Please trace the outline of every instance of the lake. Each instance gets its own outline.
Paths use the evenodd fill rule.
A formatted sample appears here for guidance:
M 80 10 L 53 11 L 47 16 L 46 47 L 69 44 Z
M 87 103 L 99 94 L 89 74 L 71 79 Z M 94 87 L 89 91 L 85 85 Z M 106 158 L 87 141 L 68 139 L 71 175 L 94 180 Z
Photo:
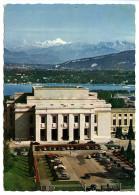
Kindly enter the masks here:
M 23 84 L 19 85 L 13 84 L 4 84 L 4 95 L 12 95 L 14 98 L 14 93 L 17 92 L 32 92 L 32 86 L 80 86 L 84 87 L 89 88 L 90 92 L 92 90 L 127 90 L 129 92 L 133 90 L 135 90 L 135 86 L 133 85 L 117 85 L 107 84 L 109 85 L 98 84 L 94 85 L 96 84 L 62 84 L 58 83 L 60 84 Z

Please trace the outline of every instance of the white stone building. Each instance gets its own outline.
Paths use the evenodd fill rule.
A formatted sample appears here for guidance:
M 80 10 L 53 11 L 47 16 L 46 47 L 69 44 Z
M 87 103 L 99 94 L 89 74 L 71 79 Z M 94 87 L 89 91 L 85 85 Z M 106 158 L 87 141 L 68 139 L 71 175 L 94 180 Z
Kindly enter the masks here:
M 91 92 L 86 88 L 80 87 L 32 87 L 32 93 L 15 93 L 15 97 L 14 101 L 7 101 L 7 108 L 9 108 L 9 114 L 10 116 L 10 110 L 14 111 L 14 118 L 15 140 L 29 140 L 33 139 L 39 142 L 42 141 L 46 141 L 50 142 L 55 141 L 63 141 L 82 140 L 80 141 L 89 140 L 106 139 L 106 140 L 111 138 L 111 104 L 107 104 L 104 100 L 99 100 L 97 97 L 97 93 Z M 9 131 L 14 128 L 7 124 L 7 130 Z

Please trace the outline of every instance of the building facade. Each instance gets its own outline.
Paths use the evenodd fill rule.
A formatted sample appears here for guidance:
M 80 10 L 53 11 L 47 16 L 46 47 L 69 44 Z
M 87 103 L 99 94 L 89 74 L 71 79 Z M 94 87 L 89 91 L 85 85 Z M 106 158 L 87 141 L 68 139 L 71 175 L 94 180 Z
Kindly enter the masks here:
M 123 128 L 122 129 L 123 136 L 124 134 L 125 136 L 128 132 L 130 124 L 132 125 L 133 129 L 134 132 L 135 130 L 135 109 L 133 108 L 126 108 L 122 109 L 121 108 L 117 109 L 112 109 L 111 114 L 111 132 L 114 136 L 116 132 L 116 128 L 119 127 Z
M 37 141 L 46 141 L 50 142 L 53 141 L 57 141 L 70 140 L 68 141 L 77 140 L 93 140 L 99 138 L 106 139 L 110 139 L 111 135 L 111 105 L 106 103 L 104 100 L 99 100 L 97 97 L 97 93 L 90 93 L 87 88 L 77 87 L 67 87 L 63 88 L 59 87 L 33 87 L 32 93 L 15 93 L 14 103 L 7 102 L 8 107 L 13 107 L 14 111 L 15 123 L 15 140 L 28 140 L 33 139 Z
M 7 122 L 7 131 L 9 132 L 13 131 L 14 139 L 18 141 L 19 140 L 29 140 L 53 142 L 54 141 L 67 141 L 78 140 L 82 141 L 89 140 L 107 140 L 111 139 L 111 133 L 114 134 L 117 126 L 122 125 L 123 131 L 128 130 L 129 123 L 131 118 L 133 119 L 133 125 L 135 125 L 134 117 L 134 110 L 130 111 L 128 109 L 124 110 L 120 109 L 111 109 L 111 104 L 107 104 L 104 100 L 99 100 L 97 97 L 97 93 L 89 92 L 88 88 L 78 87 L 42 87 L 32 87 L 32 93 L 15 93 L 15 99 L 7 102 Z M 127 125 L 125 125 L 125 118 L 127 121 Z M 127 118 L 126 117 L 124 114 L 127 114 Z

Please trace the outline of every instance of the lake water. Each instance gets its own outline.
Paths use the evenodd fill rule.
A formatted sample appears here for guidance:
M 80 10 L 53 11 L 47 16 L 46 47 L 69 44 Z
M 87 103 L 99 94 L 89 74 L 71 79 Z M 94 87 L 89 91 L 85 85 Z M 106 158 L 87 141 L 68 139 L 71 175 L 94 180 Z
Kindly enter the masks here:
M 99 84 L 101 85 L 89 84 L 62 84 L 58 83 L 60 84 L 37 84 L 39 85 L 33 84 L 35 85 L 31 84 L 24 84 L 20 85 L 12 84 L 4 84 L 4 95 L 12 95 L 14 98 L 14 93 L 17 92 L 32 92 L 32 86 L 80 86 L 85 87 L 90 89 L 88 90 L 126 90 L 130 92 L 130 91 L 135 90 L 135 86 L 133 85 L 126 85 L 128 86 L 120 85 L 112 85 L 108 84 L 110 85 L 105 85 Z

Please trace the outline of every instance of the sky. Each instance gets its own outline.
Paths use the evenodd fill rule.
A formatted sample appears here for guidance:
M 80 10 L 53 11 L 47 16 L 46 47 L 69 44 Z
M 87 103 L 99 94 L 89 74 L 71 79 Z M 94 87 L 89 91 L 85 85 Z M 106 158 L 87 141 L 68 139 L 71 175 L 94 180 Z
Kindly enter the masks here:
M 46 40 L 66 43 L 73 42 L 84 42 L 93 43 L 101 41 L 114 41 L 114 40 L 134 42 L 135 36 L 135 9 L 134 5 L 123 4 L 119 5 L 118 4 L 112 5 L 85 5 L 53 4 L 49 5 L 41 4 L 37 4 L 31 5 L 27 4 L 23 5 L 19 4 L 10 4 L 5 6 L 4 13 L 4 19 L 5 31 L 4 38 L 6 46 L 12 42 L 16 44 L 24 44 L 24 45 L 36 43 L 45 42 Z

